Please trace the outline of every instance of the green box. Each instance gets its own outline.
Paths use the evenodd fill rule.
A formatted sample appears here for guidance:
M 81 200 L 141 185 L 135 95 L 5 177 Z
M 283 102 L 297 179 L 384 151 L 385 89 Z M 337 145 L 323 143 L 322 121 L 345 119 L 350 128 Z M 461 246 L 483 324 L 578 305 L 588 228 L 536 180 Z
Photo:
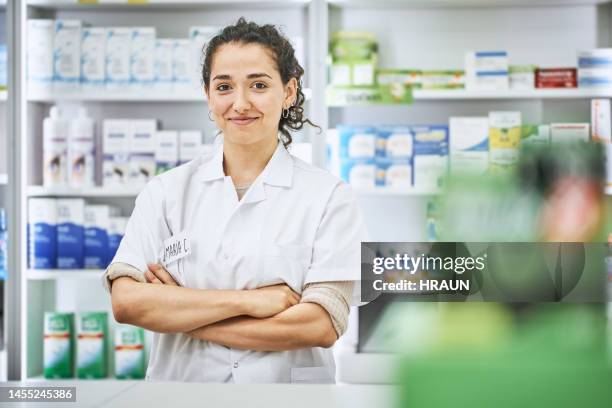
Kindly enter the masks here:
M 421 77 L 422 89 L 465 89 L 465 72 L 460 70 L 455 71 L 423 71 Z
M 107 327 L 108 317 L 106 312 L 85 312 L 79 314 L 77 321 L 77 377 L 83 379 L 97 379 L 107 377 L 108 373 L 107 342 L 108 334 Z
M 45 312 L 44 319 L 44 376 L 46 379 L 69 378 L 74 378 L 74 313 Z
M 374 86 L 376 82 L 376 71 L 378 60 L 378 46 L 374 34 L 361 32 L 337 32 L 332 37 L 330 44 L 330 56 L 331 60 L 330 64 L 329 83 L 334 86 Z
M 418 89 L 422 87 L 422 79 L 421 81 L 422 71 L 409 69 L 377 69 L 377 85 L 391 85 L 399 84 L 410 87 L 414 89 Z
M 144 330 L 137 327 L 125 325 L 117 325 L 115 328 L 115 375 L 117 379 L 144 379 L 146 370 L 144 340 Z

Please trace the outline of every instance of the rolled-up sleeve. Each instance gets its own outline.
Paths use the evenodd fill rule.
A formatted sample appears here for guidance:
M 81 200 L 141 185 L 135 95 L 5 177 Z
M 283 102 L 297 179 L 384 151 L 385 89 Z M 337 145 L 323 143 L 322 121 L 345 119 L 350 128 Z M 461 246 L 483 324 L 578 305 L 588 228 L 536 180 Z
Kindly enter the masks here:
M 311 264 L 305 279 L 305 284 L 320 282 L 341 281 L 355 281 L 354 289 L 351 299 L 352 304 L 359 302 L 361 266 L 361 242 L 368 241 L 367 232 L 361 211 L 356 198 L 350 187 L 342 181 L 335 188 L 328 201 L 318 228 L 313 246 L 313 251 Z
M 159 254 L 167 228 L 163 211 L 164 206 L 162 185 L 159 179 L 153 179 L 146 186 L 136 199 L 135 206 L 126 226 L 126 230 L 115 256 L 103 276 L 103 284 L 109 289 L 109 281 L 122 276 L 138 277 L 140 281 L 144 281 L 144 276 L 136 276 L 137 272 L 144 273 L 148 264 L 157 262 Z

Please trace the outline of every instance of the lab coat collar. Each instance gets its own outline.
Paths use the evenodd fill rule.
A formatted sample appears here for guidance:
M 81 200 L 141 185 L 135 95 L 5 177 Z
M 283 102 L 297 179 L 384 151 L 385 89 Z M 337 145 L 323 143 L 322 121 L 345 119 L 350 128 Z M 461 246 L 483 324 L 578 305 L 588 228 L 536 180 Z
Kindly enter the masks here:
M 282 187 L 289 187 L 292 185 L 293 167 L 293 161 L 289 153 L 281 141 L 279 141 L 276 150 L 261 174 L 261 178 L 264 183 L 270 185 Z
M 280 140 L 274 153 L 261 174 L 258 178 L 265 184 L 282 187 L 290 187 L 292 183 L 293 171 L 293 162 L 291 156 Z M 221 179 L 225 177 L 223 169 L 223 144 L 218 144 L 212 157 L 205 163 L 200 168 L 201 177 L 203 181 L 211 181 Z
M 205 163 L 200 167 L 200 172 L 202 181 L 211 181 L 224 178 L 225 176 L 223 169 L 223 146 L 220 142 L 219 144 L 215 146 L 215 150 L 212 157 Z

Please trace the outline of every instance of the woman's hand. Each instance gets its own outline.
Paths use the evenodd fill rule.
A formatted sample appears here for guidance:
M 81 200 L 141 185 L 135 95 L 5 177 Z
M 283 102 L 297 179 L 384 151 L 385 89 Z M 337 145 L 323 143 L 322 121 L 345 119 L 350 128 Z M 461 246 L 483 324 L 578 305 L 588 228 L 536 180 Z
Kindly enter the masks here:
M 256 289 L 243 291 L 246 301 L 246 314 L 252 317 L 259 318 L 264 318 L 273 316 L 299 303 L 300 299 L 300 295 L 295 292 L 288 286 L 284 284 L 280 284 Z
M 171 275 L 162 265 L 158 264 L 148 264 L 148 270 L 144 274 L 145 278 L 148 283 L 159 284 L 163 284 L 170 285 L 179 286 Z

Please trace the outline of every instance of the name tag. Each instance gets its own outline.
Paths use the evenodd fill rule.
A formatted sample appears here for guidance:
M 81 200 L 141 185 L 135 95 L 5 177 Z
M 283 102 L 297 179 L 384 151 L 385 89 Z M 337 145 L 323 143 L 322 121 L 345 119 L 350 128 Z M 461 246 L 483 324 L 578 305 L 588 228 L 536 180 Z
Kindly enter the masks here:
M 191 254 L 191 248 L 189 239 L 187 236 L 185 230 L 165 240 L 163 244 L 163 251 L 161 255 L 161 261 L 164 266 L 179 260 Z

